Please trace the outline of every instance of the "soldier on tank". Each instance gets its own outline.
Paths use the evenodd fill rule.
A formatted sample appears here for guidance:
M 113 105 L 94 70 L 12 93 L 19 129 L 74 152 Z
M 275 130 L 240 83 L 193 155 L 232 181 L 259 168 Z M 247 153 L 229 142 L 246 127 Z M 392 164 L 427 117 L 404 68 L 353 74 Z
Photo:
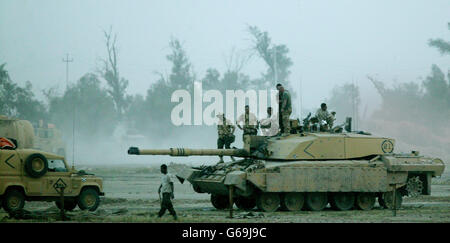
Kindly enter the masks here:
M 332 129 L 334 124 L 334 122 L 336 119 L 336 113 L 335 111 L 331 111 L 330 115 L 331 113 L 331 116 L 329 122 L 330 125 L 329 126 L 330 129 Z
M 279 115 L 281 131 L 282 135 L 285 136 L 290 134 L 290 116 L 292 112 L 291 97 L 288 91 L 284 89 L 284 88 L 281 84 L 277 84 L 276 87 L 279 92 L 278 98 L 279 108 Z
M 327 111 L 327 107 L 326 103 L 322 103 L 320 108 L 316 111 L 316 117 L 320 126 L 320 131 L 326 131 L 332 128 L 335 119 L 334 116 Z M 326 124 L 323 125 L 324 121 Z
M 166 210 L 169 210 L 170 214 L 173 216 L 174 220 L 177 220 L 177 216 L 172 204 L 171 199 L 174 199 L 174 186 L 172 181 L 171 180 L 167 170 L 167 165 L 164 164 L 160 167 L 162 175 L 161 180 L 161 184 L 158 190 L 158 194 L 161 195 L 162 192 L 162 195 L 161 208 L 158 214 L 159 219 L 160 218 L 165 214 Z
M 225 149 L 231 149 L 230 145 L 235 141 L 235 134 L 234 136 L 235 127 L 231 121 L 227 119 L 223 113 L 219 113 L 217 116 L 218 120 L 218 127 L 217 125 L 218 132 L 218 136 L 217 143 L 218 149 L 223 149 L 225 146 Z M 218 156 L 220 157 L 220 162 L 218 163 L 223 163 L 223 156 Z M 234 161 L 233 157 L 230 158 Z
M 252 113 L 250 111 L 249 105 L 245 105 L 245 113 L 239 116 L 238 121 L 237 119 L 236 123 L 239 129 L 243 130 L 243 136 L 248 135 L 257 135 L 258 127 L 258 121 L 255 115 Z M 243 126 L 240 125 L 240 123 L 243 123 Z
M 278 116 L 274 114 L 272 114 L 272 107 L 268 107 L 267 110 L 267 118 L 262 119 L 260 123 L 260 125 L 263 136 L 273 136 L 277 135 L 279 131 Z

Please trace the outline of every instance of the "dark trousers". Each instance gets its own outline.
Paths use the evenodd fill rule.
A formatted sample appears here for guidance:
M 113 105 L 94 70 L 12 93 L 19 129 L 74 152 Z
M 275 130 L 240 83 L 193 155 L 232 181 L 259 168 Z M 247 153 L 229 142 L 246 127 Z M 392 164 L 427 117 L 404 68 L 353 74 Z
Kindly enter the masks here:
M 162 217 L 165 214 L 166 210 L 169 210 L 170 214 L 175 217 L 176 215 L 176 213 L 173 207 L 170 197 L 171 194 L 169 193 L 163 193 L 162 201 L 161 204 L 161 208 L 158 214 L 158 217 Z
M 217 143 L 218 150 L 219 149 L 223 149 L 225 146 L 225 149 L 230 149 L 231 141 L 229 138 L 223 137 L 225 138 L 218 138 Z

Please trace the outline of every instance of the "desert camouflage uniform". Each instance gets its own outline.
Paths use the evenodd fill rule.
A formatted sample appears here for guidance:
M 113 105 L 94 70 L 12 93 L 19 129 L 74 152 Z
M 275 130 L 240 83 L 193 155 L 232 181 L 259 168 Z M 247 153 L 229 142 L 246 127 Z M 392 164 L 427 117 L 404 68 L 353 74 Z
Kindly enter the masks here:
M 319 108 L 316 113 L 316 116 L 318 120 L 320 126 L 322 121 L 326 121 L 328 126 L 328 129 L 331 129 L 333 126 L 333 122 L 334 124 L 335 117 L 328 112 L 327 110 L 325 111 L 324 111 L 320 108 Z
M 287 90 L 279 94 L 279 108 L 281 131 L 282 129 L 283 134 L 290 134 L 290 116 L 292 112 L 291 97 Z
M 217 127 L 218 131 L 218 141 L 217 139 L 218 148 L 221 149 L 225 146 L 226 149 L 229 149 L 232 142 L 234 142 L 234 136 L 233 132 L 235 127 L 231 121 L 227 119 L 221 118 Z
M 253 113 L 249 112 L 248 114 L 246 113 L 242 114 L 238 119 L 237 122 L 244 122 L 243 129 L 243 135 L 257 135 L 258 127 L 258 122 L 256 117 Z
M 217 127 L 218 131 L 218 135 L 217 144 L 218 149 L 223 149 L 225 146 L 225 149 L 231 149 L 230 145 L 235 141 L 235 137 L 234 132 L 235 127 L 231 121 L 222 117 L 223 118 L 219 118 L 218 126 Z M 218 156 L 220 157 L 220 161 L 223 161 L 223 156 Z

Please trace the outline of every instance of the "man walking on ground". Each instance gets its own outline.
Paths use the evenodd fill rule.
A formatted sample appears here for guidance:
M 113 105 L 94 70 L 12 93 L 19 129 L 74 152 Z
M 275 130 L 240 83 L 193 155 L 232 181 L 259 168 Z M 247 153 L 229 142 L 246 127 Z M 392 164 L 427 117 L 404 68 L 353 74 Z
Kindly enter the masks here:
M 177 220 L 177 216 L 172 204 L 171 199 L 174 199 L 174 186 L 167 171 L 167 165 L 163 164 L 160 169 L 162 174 L 161 180 L 161 184 L 158 190 L 158 192 L 159 196 L 162 192 L 162 195 L 161 208 L 158 214 L 159 219 L 160 218 L 165 214 L 166 210 L 169 210 L 170 214 L 173 216 L 174 220 Z

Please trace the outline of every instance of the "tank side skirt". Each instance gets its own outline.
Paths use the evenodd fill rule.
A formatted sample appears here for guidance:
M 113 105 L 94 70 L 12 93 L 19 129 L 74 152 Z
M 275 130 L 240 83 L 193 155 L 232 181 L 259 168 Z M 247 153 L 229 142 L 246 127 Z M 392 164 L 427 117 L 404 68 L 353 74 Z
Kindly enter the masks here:
M 387 170 L 383 167 L 374 167 L 376 168 L 358 166 L 352 167 L 344 167 L 337 166 L 335 167 L 286 167 L 280 168 L 280 173 L 265 173 L 266 183 L 266 187 L 257 186 L 268 192 L 382 192 L 389 191 Z M 256 180 L 253 184 L 259 184 Z

